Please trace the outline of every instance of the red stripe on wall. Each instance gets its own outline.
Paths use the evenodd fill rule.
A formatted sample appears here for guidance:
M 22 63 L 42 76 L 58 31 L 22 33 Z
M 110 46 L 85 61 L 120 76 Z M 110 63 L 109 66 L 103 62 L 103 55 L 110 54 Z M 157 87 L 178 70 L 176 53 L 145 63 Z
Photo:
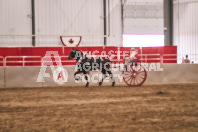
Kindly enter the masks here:
M 45 56 L 47 50 L 48 51 L 58 51 L 59 56 L 68 56 L 70 53 L 73 47 L 0 47 L 0 56 L 4 57 L 11 56 L 41 56 L 41 57 Z M 102 52 L 104 56 L 105 54 L 105 53 L 114 59 L 118 59 L 117 57 L 118 47 L 103 47 L 100 46 L 96 47 L 78 47 L 76 48 L 84 52 L 90 52 L 91 50 L 91 55 L 101 55 Z M 161 56 L 165 54 L 177 54 L 177 47 L 175 46 L 165 46 L 163 47 L 142 47 L 142 49 L 139 48 L 141 47 L 136 47 L 134 48 L 138 49 L 139 54 L 158 54 Z M 129 47 L 120 47 L 120 49 L 121 55 L 128 51 L 128 54 L 131 48 Z M 177 61 L 175 60 L 164 60 L 164 63 L 177 63 Z M 148 63 L 154 62 L 158 62 L 160 61 L 152 60 L 148 60 Z M 156 57 L 157 56 L 153 56 L 149 55 L 151 56 L 147 56 L 147 58 L 151 59 Z M 169 58 L 177 59 L 177 56 L 169 56 Z M 71 63 L 65 62 L 64 64 L 70 65 L 75 63 Z M 67 60 L 67 58 L 62 58 L 65 60 Z M 21 59 L 14 59 L 19 61 Z M 34 60 L 38 60 L 38 58 L 36 59 L 31 59 Z M 121 57 L 119 58 L 123 59 L 122 55 Z M 0 60 L 1 62 L 2 60 L 2 59 Z M 32 64 L 27 64 L 30 65 Z

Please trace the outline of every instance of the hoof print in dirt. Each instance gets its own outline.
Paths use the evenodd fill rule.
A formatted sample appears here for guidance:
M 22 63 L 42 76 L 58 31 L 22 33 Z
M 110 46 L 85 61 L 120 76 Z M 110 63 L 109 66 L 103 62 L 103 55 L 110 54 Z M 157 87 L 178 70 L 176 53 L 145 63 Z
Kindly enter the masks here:
M 166 93 L 162 91 L 158 91 L 160 92 L 157 92 L 157 94 L 162 95 Z

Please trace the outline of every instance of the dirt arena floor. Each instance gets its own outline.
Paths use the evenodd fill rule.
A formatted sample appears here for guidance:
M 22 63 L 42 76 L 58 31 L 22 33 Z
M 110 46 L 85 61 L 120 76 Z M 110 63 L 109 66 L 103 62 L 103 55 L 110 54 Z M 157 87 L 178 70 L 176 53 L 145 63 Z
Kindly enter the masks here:
M 96 86 L 87 88 L 83 87 L 35 88 L 16 88 L 0 89 L 0 131 L 3 132 L 11 131 L 16 132 L 28 131 L 43 132 L 48 131 L 52 132 L 57 131 L 87 131 L 85 132 L 94 131 L 100 131 L 135 132 L 139 131 L 152 132 L 164 131 L 169 132 L 198 132 L 198 83 L 186 83 L 184 84 L 163 84 L 159 85 L 155 84 L 149 84 L 138 87 L 132 87 L 122 86 L 110 87 L 106 86 L 98 87 Z

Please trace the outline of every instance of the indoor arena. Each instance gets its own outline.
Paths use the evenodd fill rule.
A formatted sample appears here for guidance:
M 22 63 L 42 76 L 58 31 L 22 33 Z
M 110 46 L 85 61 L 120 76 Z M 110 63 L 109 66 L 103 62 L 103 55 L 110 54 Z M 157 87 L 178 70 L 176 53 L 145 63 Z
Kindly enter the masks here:
M 198 0 L 0 0 L 0 108 L 0 132 L 29 132 L 34 131 L 43 132 L 47 131 L 54 132 L 68 132 L 72 131 L 99 132 L 105 131 L 122 132 L 156 132 L 160 131 L 169 132 L 198 132 L 198 86 Z

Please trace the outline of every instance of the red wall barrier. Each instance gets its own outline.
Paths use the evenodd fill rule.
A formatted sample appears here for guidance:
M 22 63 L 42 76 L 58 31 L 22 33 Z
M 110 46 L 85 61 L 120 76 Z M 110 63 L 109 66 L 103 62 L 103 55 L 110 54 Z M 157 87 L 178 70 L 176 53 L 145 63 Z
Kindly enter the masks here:
M 48 51 L 58 51 L 59 56 L 68 56 L 70 53 L 72 49 L 72 47 L 12 47 L 14 48 L 10 47 L 4 48 L 6 47 L 1 47 L 0 50 L 0 56 L 4 57 L 11 56 L 41 56 L 41 57 L 45 56 L 47 50 Z M 160 60 L 154 60 L 157 58 L 161 57 L 165 54 L 177 54 L 177 47 L 175 46 L 165 46 L 163 47 L 142 47 L 142 49 L 139 48 L 141 47 L 134 47 L 139 50 L 138 51 L 139 55 L 143 54 L 147 54 L 145 55 L 143 55 L 142 58 L 146 58 L 148 63 L 155 62 L 160 62 Z M 120 58 L 122 61 L 123 57 L 122 55 L 126 54 L 127 51 L 129 55 L 129 52 L 131 48 L 129 47 L 119 47 L 121 48 L 115 47 L 103 47 L 99 46 L 101 47 L 78 47 L 76 48 L 84 52 L 91 52 L 91 55 L 102 55 L 106 55 L 106 54 L 113 58 L 114 60 L 119 58 L 117 57 L 118 49 L 120 52 Z M 169 58 L 174 59 L 176 60 L 164 60 L 163 63 L 177 63 L 177 56 L 175 55 L 169 56 L 164 56 L 164 58 Z M 74 64 L 76 63 L 70 62 L 63 62 L 63 65 L 69 65 Z M 29 58 L 29 60 L 38 61 L 38 58 L 34 59 L 35 58 Z M 22 59 L 18 58 L 13 59 L 17 61 L 22 61 L 20 60 Z M 67 60 L 67 58 L 63 58 L 62 60 Z M 27 65 L 35 65 L 31 63 Z M 8 65 L 12 65 L 13 67 L 13 63 Z M 151 54 L 155 54 L 156 55 L 151 55 Z M 2 62 L 2 58 L 0 61 Z M 40 65 L 38 64 L 40 63 L 36 64 L 36 65 Z M 115 60 L 114 64 L 116 62 Z M 106 52 L 101 52 L 104 51 Z M 0 64 L 1 66 L 1 62 Z

